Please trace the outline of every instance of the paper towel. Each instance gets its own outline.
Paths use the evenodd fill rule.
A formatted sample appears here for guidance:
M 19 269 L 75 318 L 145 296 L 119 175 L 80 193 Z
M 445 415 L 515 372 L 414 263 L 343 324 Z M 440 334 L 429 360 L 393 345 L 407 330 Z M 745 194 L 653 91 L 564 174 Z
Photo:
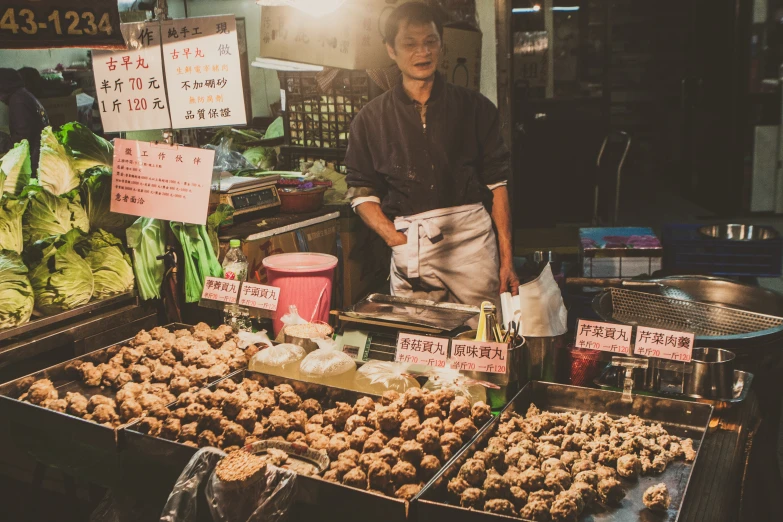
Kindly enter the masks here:
M 501 311 L 503 324 L 507 330 L 517 311 L 521 312 L 521 319 L 520 334 L 524 336 L 539 337 L 548 337 L 561 335 L 567 333 L 567 311 L 564 305 L 560 289 L 555 281 L 549 263 L 537 278 L 520 286 L 518 296 L 513 296 L 508 292 L 501 294 Z

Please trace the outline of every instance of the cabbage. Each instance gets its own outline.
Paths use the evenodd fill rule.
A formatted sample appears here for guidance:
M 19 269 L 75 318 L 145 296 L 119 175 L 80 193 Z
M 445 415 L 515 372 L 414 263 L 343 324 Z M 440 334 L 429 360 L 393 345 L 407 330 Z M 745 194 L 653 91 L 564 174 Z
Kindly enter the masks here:
M 284 135 L 284 121 L 282 117 L 278 117 L 269 125 L 264 135 L 264 139 L 269 139 L 281 137 Z
M 47 315 L 63 312 L 88 303 L 93 295 L 94 280 L 89 264 L 74 251 L 74 244 L 83 238 L 84 234 L 77 228 L 63 235 L 44 239 L 32 245 L 28 254 L 31 270 L 30 279 L 35 297 L 35 310 Z
M 34 303 L 33 290 L 28 277 L 28 270 L 18 253 L 5 250 L 0 252 L 0 329 L 18 326 L 27 322 L 32 314 Z
M 277 156 L 275 149 L 270 147 L 264 147 L 261 146 L 257 147 L 253 147 L 246 150 L 243 154 L 246 160 L 260 170 L 272 170 L 276 168 Z
M 138 282 L 139 296 L 144 300 L 161 297 L 160 291 L 165 271 L 164 263 L 161 259 L 165 252 L 166 245 L 163 224 L 162 220 L 140 217 L 126 231 L 127 244 L 132 249 L 133 257 L 133 268 Z
M 25 243 L 31 243 L 47 237 L 64 234 L 75 228 L 81 229 L 85 233 L 89 232 L 89 222 L 86 213 L 80 204 L 79 194 L 75 191 L 60 197 L 55 196 L 39 187 L 28 187 L 24 194 L 29 197 L 29 204 L 23 218 L 23 233 Z
M 22 218 L 28 203 L 28 199 L 20 199 L 4 194 L 0 198 L 0 250 L 10 250 L 20 254 L 23 248 Z
M 110 208 L 112 195 L 111 191 L 112 175 L 111 169 L 104 167 L 94 167 L 85 172 L 85 176 L 81 186 L 81 196 L 88 218 L 91 230 L 103 229 L 116 234 L 124 234 L 126 230 L 138 217 L 126 214 L 111 212 Z
M 214 252 L 219 252 L 219 242 L 218 233 L 221 226 L 230 225 L 233 221 L 232 217 L 235 211 L 234 207 L 230 205 L 221 203 L 216 208 L 214 212 L 207 217 L 207 226 L 206 224 L 208 236 Z
M 82 256 L 89 265 L 93 275 L 94 283 L 93 298 L 101 299 L 132 290 L 134 283 L 134 276 L 130 258 L 122 251 L 122 243 L 118 238 L 103 230 L 97 230 L 87 238 L 78 242 L 75 247 L 76 252 Z
M 56 133 L 56 138 L 64 147 L 72 159 L 73 167 L 78 173 L 82 173 L 95 166 L 112 167 L 114 146 L 108 141 L 96 135 L 88 128 L 77 122 L 63 124 L 60 131 Z
M 23 139 L 4 155 L 0 161 L 0 192 L 4 191 L 15 195 L 19 195 L 30 180 L 31 172 L 31 166 L 29 146 L 27 139 Z
M 67 193 L 78 187 L 79 183 L 79 178 L 73 167 L 71 159 L 64 148 L 57 140 L 52 131 L 51 127 L 47 126 L 42 132 L 38 172 L 38 177 L 40 185 L 51 193 L 57 196 Z

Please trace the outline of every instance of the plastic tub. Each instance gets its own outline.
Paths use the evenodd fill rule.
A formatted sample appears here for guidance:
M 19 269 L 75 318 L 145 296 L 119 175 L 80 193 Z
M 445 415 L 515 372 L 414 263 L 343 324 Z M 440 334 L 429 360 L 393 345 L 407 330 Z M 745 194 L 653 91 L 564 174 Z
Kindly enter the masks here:
M 323 186 L 311 190 L 303 191 L 295 190 L 291 191 L 284 189 L 278 191 L 281 202 L 280 213 L 308 213 L 318 211 L 323 205 L 324 199 L 324 195 L 328 188 Z
M 280 288 L 280 296 L 277 309 L 273 317 L 273 325 L 275 334 L 279 333 L 283 326 L 281 319 L 287 312 L 292 304 L 296 306 L 302 318 L 310 322 L 318 321 L 328 322 L 331 303 L 332 285 L 334 271 L 338 261 L 335 256 L 316 253 L 286 253 L 269 256 L 262 260 L 267 274 L 267 284 Z

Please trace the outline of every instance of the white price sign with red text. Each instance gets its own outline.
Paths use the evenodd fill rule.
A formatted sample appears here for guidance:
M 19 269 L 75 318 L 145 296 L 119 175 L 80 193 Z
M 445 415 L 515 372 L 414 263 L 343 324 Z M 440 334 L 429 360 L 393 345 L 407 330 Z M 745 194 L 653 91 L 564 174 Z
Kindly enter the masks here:
M 222 302 L 230 304 L 235 304 L 240 290 L 240 283 L 234 280 L 225 279 L 213 277 L 206 277 L 201 298 L 204 299 Z
M 582 320 L 580 319 L 577 326 L 577 334 L 575 344 L 575 348 L 596 350 L 626 355 L 630 355 L 630 350 L 632 335 L 632 326 L 628 326 L 616 324 Z
M 415 364 L 420 364 L 438 368 L 445 368 L 448 357 L 448 349 L 449 343 L 448 339 L 416 335 L 405 333 L 399 333 L 397 341 L 397 347 L 394 361 Z
M 508 366 L 508 344 L 500 343 L 460 340 L 452 340 L 450 363 L 450 368 L 462 371 L 476 371 L 488 373 L 506 373 Z
M 691 362 L 693 345 L 695 336 L 691 333 L 679 332 L 659 329 L 649 328 L 638 326 L 634 349 L 634 354 L 648 357 L 652 357 L 685 362 Z
M 280 289 L 276 287 L 244 282 L 239 296 L 239 305 L 254 308 L 272 311 L 276 311 L 278 307 L 278 303 L 280 295 Z

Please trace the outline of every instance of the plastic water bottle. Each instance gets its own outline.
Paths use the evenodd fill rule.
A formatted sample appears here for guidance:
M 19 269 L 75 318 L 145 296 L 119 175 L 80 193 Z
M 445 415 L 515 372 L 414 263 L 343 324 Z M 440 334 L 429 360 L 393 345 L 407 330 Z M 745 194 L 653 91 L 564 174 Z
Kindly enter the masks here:
M 235 280 L 241 282 L 247 281 L 248 262 L 246 257 L 241 250 L 241 241 L 233 238 L 230 242 L 230 248 L 225 257 L 222 265 L 225 279 Z M 252 324 L 248 308 L 235 304 L 231 305 L 226 305 L 224 309 L 224 324 L 231 326 L 235 332 L 244 331 L 252 331 Z

